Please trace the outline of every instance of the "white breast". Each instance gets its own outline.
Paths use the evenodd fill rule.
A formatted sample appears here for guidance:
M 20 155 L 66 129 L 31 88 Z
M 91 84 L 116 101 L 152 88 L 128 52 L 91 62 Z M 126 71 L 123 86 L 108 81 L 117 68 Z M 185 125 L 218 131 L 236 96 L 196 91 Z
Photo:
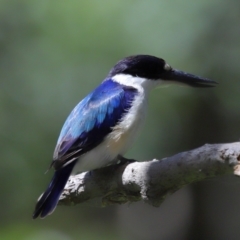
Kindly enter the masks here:
M 136 78 L 132 79 L 134 77 L 127 75 L 128 77 L 127 79 L 125 75 L 118 75 L 114 80 L 122 84 L 134 87 L 138 90 L 138 93 L 134 99 L 132 106 L 119 123 L 119 124 L 112 128 L 112 132 L 106 136 L 102 143 L 90 151 L 80 157 L 74 169 L 73 173 L 86 171 L 102 167 L 107 165 L 111 163 L 119 154 L 122 155 L 125 153 L 132 144 L 140 127 L 144 121 L 146 113 L 147 105 L 148 94 L 150 89 L 151 89 L 145 81 L 150 81 L 145 79 L 140 78 Z M 141 81 L 141 84 L 138 82 Z
M 125 153 L 132 144 L 140 127 L 144 121 L 146 113 L 147 102 L 144 95 L 144 91 L 142 91 L 138 93 L 133 102 L 132 106 L 119 123 L 119 124 L 114 127 L 112 132 L 106 137 L 106 143 L 108 151 L 109 152 L 111 156 L 121 154 L 121 155 Z

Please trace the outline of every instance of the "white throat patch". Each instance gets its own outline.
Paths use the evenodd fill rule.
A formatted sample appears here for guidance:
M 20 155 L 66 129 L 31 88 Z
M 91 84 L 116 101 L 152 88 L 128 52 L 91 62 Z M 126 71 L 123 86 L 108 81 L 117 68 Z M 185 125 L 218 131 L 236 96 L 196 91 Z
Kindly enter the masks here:
M 158 80 L 153 80 L 140 77 L 135 77 L 129 74 L 118 74 L 113 77 L 112 76 L 112 80 L 126 86 L 130 86 L 135 88 L 139 90 L 139 91 L 144 90 L 146 95 L 150 90 L 151 90 L 156 87 L 164 81 Z

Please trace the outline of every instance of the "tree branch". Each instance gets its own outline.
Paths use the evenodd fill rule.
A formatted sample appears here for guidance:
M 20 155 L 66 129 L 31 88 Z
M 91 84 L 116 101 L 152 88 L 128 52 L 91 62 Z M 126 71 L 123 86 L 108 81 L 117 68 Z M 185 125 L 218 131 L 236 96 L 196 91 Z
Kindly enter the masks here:
M 95 199 L 101 200 L 101 205 L 106 206 L 112 204 L 120 204 L 128 202 L 132 202 L 142 200 L 154 206 L 159 206 L 166 196 L 172 193 L 186 185 L 209 178 L 229 174 L 240 176 L 240 142 L 226 144 L 207 144 L 199 148 L 189 151 L 180 153 L 170 157 L 159 160 L 154 160 L 146 162 L 135 162 L 123 165 L 115 165 L 93 171 L 71 176 L 61 196 L 59 204 L 64 205 L 73 205 Z

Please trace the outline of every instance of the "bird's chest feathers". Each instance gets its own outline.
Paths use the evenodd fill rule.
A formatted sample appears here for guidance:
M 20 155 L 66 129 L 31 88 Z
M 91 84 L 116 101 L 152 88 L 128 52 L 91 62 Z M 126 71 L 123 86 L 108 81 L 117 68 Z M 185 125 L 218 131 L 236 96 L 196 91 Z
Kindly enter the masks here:
M 110 151 L 118 152 L 119 154 L 123 154 L 129 146 L 133 141 L 136 134 L 139 128 L 142 124 L 145 118 L 146 112 L 146 107 L 147 103 L 145 98 L 144 97 L 143 93 L 139 93 L 135 98 L 131 107 L 128 111 L 122 118 L 117 125 L 112 128 L 112 132 L 108 135 L 106 139 L 107 141 L 107 145 Z

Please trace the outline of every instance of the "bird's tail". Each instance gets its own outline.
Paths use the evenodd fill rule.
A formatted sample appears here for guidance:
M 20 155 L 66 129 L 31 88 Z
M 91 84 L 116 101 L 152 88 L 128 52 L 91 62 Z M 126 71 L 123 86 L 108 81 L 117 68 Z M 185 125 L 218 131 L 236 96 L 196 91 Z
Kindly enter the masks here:
M 75 164 L 75 160 L 64 167 L 60 169 L 55 171 L 54 175 L 47 189 L 39 198 L 34 211 L 33 215 L 33 219 L 37 218 L 40 214 L 41 219 L 52 213 L 56 207 L 60 196 L 65 186 L 73 168 Z

